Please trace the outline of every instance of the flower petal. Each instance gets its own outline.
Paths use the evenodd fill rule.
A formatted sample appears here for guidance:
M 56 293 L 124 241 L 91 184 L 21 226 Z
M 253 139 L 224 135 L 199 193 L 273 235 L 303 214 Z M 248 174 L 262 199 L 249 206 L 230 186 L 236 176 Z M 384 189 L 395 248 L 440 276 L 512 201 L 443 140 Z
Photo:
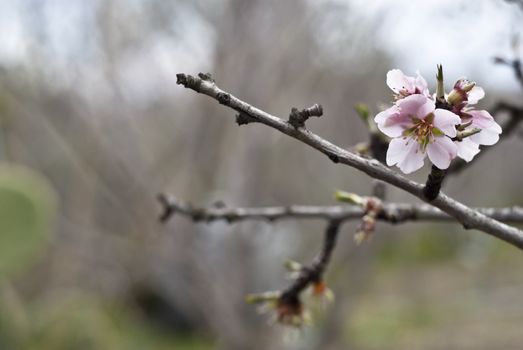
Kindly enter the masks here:
M 482 129 L 480 132 L 469 137 L 472 141 L 477 143 L 481 145 L 493 145 L 497 143 L 499 139 L 499 134 L 489 129 Z
M 466 112 L 473 117 L 473 125 L 482 129 L 490 129 L 494 132 L 501 134 L 502 130 L 501 128 L 487 110 L 471 110 Z
M 455 158 L 457 153 L 457 145 L 449 138 L 444 136 L 442 137 L 436 137 L 434 141 L 428 145 L 427 149 L 427 153 L 430 160 L 435 165 L 440 169 L 446 169 L 450 164 L 451 160 Z
M 494 119 L 487 111 L 483 110 L 471 110 L 466 113 L 472 116 L 472 127 L 480 128 L 482 130 L 477 134 L 470 136 L 471 140 L 481 145 L 491 145 L 495 144 L 499 140 L 499 136 L 502 132 L 501 128 Z
M 435 105 L 434 101 L 423 95 L 418 94 L 414 94 L 406 97 L 398 101 L 397 105 L 400 109 L 402 114 L 405 114 L 409 116 L 414 116 L 422 119 L 435 110 Z
M 460 142 L 455 142 L 455 143 L 457 147 L 457 156 L 458 156 L 468 162 L 470 162 L 474 157 L 474 156 L 480 152 L 479 145 L 471 140 L 470 141 L 470 137 L 464 139 Z
M 390 137 L 397 137 L 401 136 L 404 130 L 412 123 L 410 118 L 407 114 L 400 113 L 400 109 L 395 105 L 386 110 L 381 112 L 376 115 L 374 119 L 380 131 L 381 131 L 386 135 Z
M 386 82 L 390 89 L 395 93 L 399 93 L 403 90 L 410 91 L 414 90 L 412 82 L 408 79 L 409 77 L 404 74 L 401 70 L 397 69 L 392 69 L 387 74 Z
M 485 96 L 485 92 L 484 92 L 483 88 L 482 88 L 478 86 L 474 86 L 467 94 L 467 100 L 468 104 L 475 104 L 481 99 Z
M 424 164 L 425 153 L 421 151 L 419 143 L 414 140 L 409 138 L 408 140 L 403 139 L 399 139 L 403 144 L 402 152 L 400 157 L 400 154 L 395 154 L 396 159 L 403 158 L 396 165 L 406 174 L 412 173 L 416 170 L 420 169 Z
M 456 136 L 456 125 L 461 123 L 461 118 L 457 115 L 447 110 L 441 109 L 436 109 L 434 112 L 434 126 L 444 132 L 447 136 L 454 137 Z
M 430 93 L 428 89 L 428 85 L 425 79 L 420 75 L 419 71 L 418 70 L 417 75 L 414 81 L 415 88 L 417 88 L 421 94 L 422 94 L 428 97 L 430 96 Z
M 394 165 L 401 161 L 405 158 L 409 151 L 407 140 L 400 138 L 395 138 L 390 141 L 387 152 L 386 157 L 386 162 L 388 166 Z

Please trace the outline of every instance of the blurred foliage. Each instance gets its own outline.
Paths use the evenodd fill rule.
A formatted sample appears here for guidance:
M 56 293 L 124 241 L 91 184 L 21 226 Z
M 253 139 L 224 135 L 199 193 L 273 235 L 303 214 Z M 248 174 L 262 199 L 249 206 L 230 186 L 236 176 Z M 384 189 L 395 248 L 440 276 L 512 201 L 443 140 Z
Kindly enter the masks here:
M 371 303 L 359 308 L 356 314 L 351 320 L 347 334 L 353 342 L 371 349 L 381 349 L 392 344 L 400 344 L 406 336 L 411 337 L 415 334 L 431 328 L 437 326 L 438 317 L 441 317 L 437 311 L 427 307 L 426 303 L 411 303 L 407 305 L 402 305 L 398 303 L 378 304 Z
M 380 246 L 378 257 L 378 261 L 385 267 L 393 265 L 397 267 L 402 265 L 414 263 L 418 264 L 423 263 L 435 263 L 445 261 L 456 258 L 460 253 L 468 241 L 466 236 L 457 234 L 454 230 L 450 231 L 446 231 L 425 226 L 420 230 L 409 236 L 402 239 L 389 240 L 388 244 Z
M 45 247 L 50 232 L 56 206 L 55 193 L 45 178 L 36 172 L 24 167 L 0 163 L 0 275 L 14 272 L 28 266 L 32 262 L 39 257 L 40 253 Z
M 161 332 L 136 318 L 128 310 L 116 305 L 108 305 L 102 301 L 91 297 L 79 295 L 63 298 L 49 303 L 38 305 L 33 305 L 25 310 L 20 308 L 13 314 L 13 305 L 16 301 L 13 291 L 8 285 L 4 285 L 0 299 L 0 348 L 4 350 L 72 350 L 97 349 L 124 350 L 158 349 L 200 350 L 209 349 L 211 344 L 192 335 L 180 335 Z M 18 306 L 23 307 L 20 302 Z

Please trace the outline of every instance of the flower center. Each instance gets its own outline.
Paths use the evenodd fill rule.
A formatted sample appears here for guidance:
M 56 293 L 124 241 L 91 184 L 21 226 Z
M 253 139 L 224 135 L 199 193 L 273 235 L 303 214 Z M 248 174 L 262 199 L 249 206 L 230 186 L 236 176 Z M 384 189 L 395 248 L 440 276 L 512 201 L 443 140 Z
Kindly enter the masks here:
M 404 137 L 410 137 L 420 144 L 423 151 L 425 150 L 429 143 L 434 142 L 434 136 L 442 136 L 445 134 L 443 132 L 434 126 L 434 114 L 430 112 L 426 117 L 422 119 L 412 116 L 411 117 L 412 122 L 412 126 L 404 131 L 403 134 Z

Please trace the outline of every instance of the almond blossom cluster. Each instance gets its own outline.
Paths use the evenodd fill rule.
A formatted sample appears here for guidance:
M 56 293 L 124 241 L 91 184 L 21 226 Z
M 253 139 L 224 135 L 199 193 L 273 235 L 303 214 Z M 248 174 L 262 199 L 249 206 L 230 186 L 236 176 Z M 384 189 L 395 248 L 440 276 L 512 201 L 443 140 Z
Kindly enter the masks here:
M 406 76 L 399 68 L 387 72 L 387 84 L 394 94 L 395 100 L 394 104 L 389 108 L 376 115 L 374 119 L 380 131 L 391 138 L 386 158 L 387 166 L 397 165 L 405 174 L 414 172 L 423 166 L 425 157 L 428 156 L 431 162 L 440 169 L 447 169 L 454 158 L 458 157 L 470 162 L 480 150 L 479 145 L 492 145 L 497 142 L 502 131 L 500 126 L 486 110 L 477 110 L 472 106 L 485 96 L 484 90 L 473 82 L 463 79 L 458 80 L 448 95 L 436 96 L 430 94 L 426 80 L 418 73 L 416 77 Z M 443 93 L 442 77 L 438 82 Z

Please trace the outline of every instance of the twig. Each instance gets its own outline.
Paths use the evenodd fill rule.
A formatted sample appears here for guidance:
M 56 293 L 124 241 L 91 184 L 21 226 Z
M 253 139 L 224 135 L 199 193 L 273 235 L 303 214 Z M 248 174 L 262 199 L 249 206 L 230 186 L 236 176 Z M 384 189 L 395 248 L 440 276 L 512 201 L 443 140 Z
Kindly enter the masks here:
M 290 219 L 321 219 L 329 221 L 338 221 L 342 222 L 361 219 L 366 212 L 361 206 L 355 205 L 311 206 L 300 205 L 265 207 L 239 207 L 233 208 L 212 206 L 208 207 L 195 207 L 189 203 L 180 200 L 172 196 L 161 194 L 159 198 L 163 211 L 160 220 L 165 222 L 173 216 L 177 214 L 187 217 L 196 222 L 203 222 L 226 221 L 230 223 L 249 220 L 261 220 L 272 221 Z M 378 220 L 394 224 L 410 221 L 421 221 L 454 222 L 454 218 L 431 205 L 425 204 L 395 203 L 382 203 L 382 209 L 377 217 Z M 474 208 L 474 210 L 494 219 L 505 222 L 523 223 L 523 207 L 514 206 L 503 208 Z
M 305 126 L 305 122 L 311 117 L 315 116 L 316 117 L 321 117 L 323 114 L 323 110 L 322 106 L 318 104 L 314 104 L 314 105 L 308 108 L 304 109 L 300 111 L 296 108 L 292 107 L 288 122 L 296 128 L 303 127 Z
M 423 193 L 427 201 L 431 201 L 435 199 L 438 195 L 441 189 L 443 181 L 447 172 L 446 168 L 445 170 L 440 169 L 434 165 L 432 165 L 430 173 L 428 177 L 424 188 Z
M 255 107 L 241 100 L 220 88 L 211 80 L 205 80 L 185 74 L 177 74 L 177 83 L 195 91 L 210 96 L 219 102 L 239 112 L 243 112 L 257 121 L 303 142 L 328 156 L 335 163 L 341 163 L 355 168 L 374 178 L 379 179 L 406 191 L 421 199 L 426 200 L 423 194 L 423 186 L 391 170 L 376 160 L 369 160 L 343 149 L 320 137 L 304 128 L 296 128 L 287 122 Z M 523 231 L 490 218 L 441 193 L 430 203 L 457 219 L 467 229 L 477 229 L 503 240 L 523 250 Z
M 336 220 L 333 220 L 328 223 L 325 233 L 322 249 L 311 265 L 307 267 L 302 268 L 299 275 L 289 287 L 282 292 L 280 299 L 286 303 L 292 303 L 299 302 L 299 297 L 300 293 L 313 283 L 317 283 L 322 281 L 324 272 L 331 259 L 332 253 L 335 247 L 340 225 L 340 221 Z
M 306 314 L 302 297 L 302 293 L 310 286 L 312 286 L 312 294 L 318 297 L 329 299 L 331 293 L 328 289 L 324 281 L 324 273 L 331 259 L 334 248 L 335 248 L 341 222 L 338 220 L 330 220 L 325 231 L 322 249 L 310 265 L 304 266 L 296 262 L 290 261 L 285 264 L 287 268 L 294 274 L 293 281 L 287 288 L 280 291 L 272 291 L 247 295 L 246 301 L 250 303 L 267 303 L 276 311 L 275 319 L 282 324 L 296 327 L 300 327 L 307 323 Z

